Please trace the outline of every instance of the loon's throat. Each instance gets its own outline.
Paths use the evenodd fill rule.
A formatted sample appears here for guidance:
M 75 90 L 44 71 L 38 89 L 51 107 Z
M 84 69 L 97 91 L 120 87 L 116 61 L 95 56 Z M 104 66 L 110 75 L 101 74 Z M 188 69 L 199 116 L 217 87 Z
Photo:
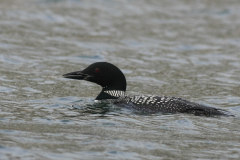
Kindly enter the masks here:
M 103 88 L 103 89 L 99 95 L 97 96 L 95 100 L 111 99 L 118 99 L 120 97 L 125 95 L 125 91 L 119 90 L 105 90 L 105 88 Z
M 112 96 L 116 97 L 120 97 L 125 95 L 125 91 L 117 90 L 108 90 L 104 91 L 104 92 Z

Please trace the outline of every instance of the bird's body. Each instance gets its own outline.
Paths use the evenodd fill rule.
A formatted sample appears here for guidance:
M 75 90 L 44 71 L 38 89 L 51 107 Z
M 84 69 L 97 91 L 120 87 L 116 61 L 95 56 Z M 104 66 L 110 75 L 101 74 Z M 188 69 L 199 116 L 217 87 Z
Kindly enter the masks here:
M 212 116 L 230 116 L 228 112 L 224 110 L 206 106 L 193 102 L 180 98 L 173 97 L 169 97 L 153 95 L 125 95 L 126 87 L 127 85 L 125 77 L 121 70 L 112 64 L 105 62 L 99 62 L 92 64 L 82 71 L 78 71 L 69 73 L 62 75 L 66 78 L 81 80 L 86 80 L 91 82 L 96 83 L 102 86 L 102 90 L 100 94 L 96 98 L 96 100 L 104 100 L 106 99 L 118 106 L 130 108 L 140 111 L 148 113 L 155 113 L 159 112 L 166 113 L 189 113 L 197 115 Z
M 180 98 L 172 97 L 168 97 L 162 96 L 162 97 L 155 95 L 129 95 L 121 97 L 117 99 L 111 100 L 112 103 L 118 106 L 120 106 L 130 108 L 146 113 L 155 113 L 159 112 L 164 113 L 190 113 L 196 115 L 215 116 L 223 115 L 227 114 L 227 112 L 223 110 L 205 106 L 197 103 L 193 102 Z

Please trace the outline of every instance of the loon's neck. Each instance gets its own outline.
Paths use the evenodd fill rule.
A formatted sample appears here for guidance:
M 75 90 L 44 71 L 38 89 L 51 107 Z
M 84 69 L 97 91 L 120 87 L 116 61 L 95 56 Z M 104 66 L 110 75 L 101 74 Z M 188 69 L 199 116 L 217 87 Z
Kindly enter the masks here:
M 112 87 L 103 87 L 101 92 L 100 93 L 95 99 L 96 100 L 111 99 L 116 99 L 120 97 L 125 95 L 125 88 L 124 90 L 122 89 L 112 89 Z

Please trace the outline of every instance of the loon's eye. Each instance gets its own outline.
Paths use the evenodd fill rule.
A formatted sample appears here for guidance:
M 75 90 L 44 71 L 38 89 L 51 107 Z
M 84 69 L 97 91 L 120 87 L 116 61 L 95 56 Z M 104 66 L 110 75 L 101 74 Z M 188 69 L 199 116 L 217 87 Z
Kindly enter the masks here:
M 97 68 L 95 70 L 96 73 L 99 73 L 100 70 Z

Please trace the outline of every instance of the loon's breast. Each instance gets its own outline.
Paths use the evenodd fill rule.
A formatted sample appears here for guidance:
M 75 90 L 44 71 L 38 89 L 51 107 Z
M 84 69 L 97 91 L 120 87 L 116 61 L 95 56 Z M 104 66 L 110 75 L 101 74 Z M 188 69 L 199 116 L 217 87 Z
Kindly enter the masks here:
M 213 116 L 216 115 L 227 115 L 227 112 L 223 110 L 211 107 L 209 107 L 193 102 L 185 100 L 185 99 L 173 97 L 168 97 L 162 96 L 162 97 L 155 95 L 127 95 L 129 96 L 124 96 L 117 98 L 119 99 L 112 100 L 113 103 L 117 105 L 135 109 L 136 110 L 149 113 L 155 113 L 159 112 L 166 113 L 189 113 L 197 115 Z

